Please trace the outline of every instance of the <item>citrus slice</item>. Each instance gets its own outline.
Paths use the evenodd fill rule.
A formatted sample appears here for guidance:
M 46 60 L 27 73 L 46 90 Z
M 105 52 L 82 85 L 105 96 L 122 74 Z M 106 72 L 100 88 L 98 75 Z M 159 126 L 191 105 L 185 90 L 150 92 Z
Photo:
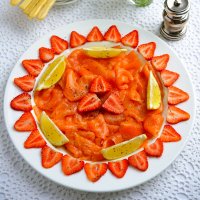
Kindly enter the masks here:
M 111 48 L 100 46 L 102 47 L 93 47 L 83 48 L 84 51 L 86 55 L 87 55 L 94 58 L 110 58 L 118 56 L 120 53 L 125 52 L 128 50 L 126 49 Z
M 147 109 L 150 110 L 154 110 L 159 108 L 161 103 L 161 92 L 158 84 L 152 72 L 153 71 L 150 71 L 149 80 L 148 79 L 147 94 Z
M 45 137 L 52 145 L 57 146 L 61 146 L 68 142 L 69 141 L 68 139 L 59 129 L 54 123 L 48 116 L 44 111 L 43 111 L 40 118 L 40 127 Z
M 63 74 L 65 70 L 66 66 L 65 56 L 60 56 L 51 63 L 49 65 L 42 75 L 37 85 L 36 90 L 39 91 L 43 89 L 45 89 L 49 88 L 53 85 L 59 81 Z
M 144 142 L 147 138 L 148 137 L 144 134 L 143 134 L 129 140 L 112 146 L 101 150 L 101 154 L 102 153 L 104 158 L 108 160 L 112 160 L 120 158 L 128 155 L 139 149 Z

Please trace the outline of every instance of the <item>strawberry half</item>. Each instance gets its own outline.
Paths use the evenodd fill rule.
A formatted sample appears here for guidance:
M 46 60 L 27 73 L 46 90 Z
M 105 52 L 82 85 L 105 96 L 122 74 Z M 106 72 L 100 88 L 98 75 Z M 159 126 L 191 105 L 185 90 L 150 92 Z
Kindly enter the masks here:
M 38 128 L 37 127 L 37 126 L 34 118 L 32 114 L 30 113 L 32 112 L 27 112 L 23 113 L 21 117 L 15 122 L 14 126 L 15 130 L 22 132 L 25 131 L 32 131 Z
M 95 110 L 101 107 L 101 101 L 97 96 L 96 94 L 89 93 L 83 97 L 79 103 L 78 107 L 78 111 L 81 112 L 86 112 Z
M 140 152 L 129 157 L 128 160 L 129 164 L 133 167 L 141 171 L 146 171 L 148 168 L 148 163 L 147 156 L 145 152 L 146 151 L 140 151 Z
M 91 92 L 97 93 L 101 93 L 106 92 L 111 90 L 111 85 L 101 76 L 99 76 L 93 80 L 91 84 L 90 91 Z
M 161 71 L 165 69 L 167 66 L 169 60 L 169 56 L 168 54 L 164 54 L 160 56 L 156 56 L 152 58 L 151 62 L 153 66 L 154 66 L 157 71 Z
M 167 118 L 167 122 L 171 124 L 176 124 L 182 121 L 185 121 L 189 119 L 190 117 L 189 113 L 188 113 L 185 111 L 177 107 L 173 106 L 168 106 Z
M 122 178 L 125 174 L 128 168 L 128 160 L 126 159 L 121 160 L 116 162 L 108 162 L 108 166 L 109 170 L 113 173 L 112 174 L 118 178 Z
M 104 109 L 108 111 L 116 114 L 120 114 L 124 112 L 124 108 L 120 99 L 118 95 L 114 93 L 112 93 L 107 99 L 102 106 Z
M 31 96 L 27 93 L 23 93 L 17 96 L 11 101 L 10 105 L 12 108 L 12 109 L 20 111 L 27 111 L 25 112 L 32 110 L 31 100 Z
M 31 59 L 33 60 L 24 60 L 22 61 L 22 65 L 27 71 L 30 75 L 37 77 L 40 73 L 42 70 L 44 66 L 43 62 L 42 61 L 38 59 L 33 59 L 35 60 Z
M 121 42 L 123 45 L 133 47 L 131 48 L 136 48 L 138 46 L 139 40 L 138 31 L 136 30 L 134 30 L 132 31 L 123 37 L 122 36 Z
M 75 31 L 72 31 L 70 37 L 70 47 L 72 48 L 80 46 L 86 43 L 86 38 L 82 35 L 81 35 Z
M 39 49 L 39 57 L 44 63 L 45 61 L 45 63 L 50 61 L 54 59 L 54 54 L 53 50 L 48 48 L 42 47 Z
M 160 135 L 160 140 L 163 142 L 174 142 L 179 141 L 181 140 L 181 136 L 173 127 L 169 125 L 165 125 L 161 136 Z
M 163 142 L 158 138 L 153 144 L 147 145 L 149 144 L 145 145 L 144 149 L 146 153 L 148 156 L 157 157 L 161 157 L 161 156 L 163 152 Z
M 140 54 L 147 60 L 151 60 L 153 58 L 156 47 L 156 43 L 155 42 L 151 42 L 149 43 L 143 44 L 139 46 L 138 47 L 137 49 Z
M 16 78 L 14 79 L 14 83 L 21 89 L 26 92 L 29 92 L 33 90 L 35 82 L 35 77 L 31 75 L 24 75 L 26 76 Z
M 107 169 L 107 165 L 106 163 L 102 163 L 94 164 L 87 163 L 84 165 L 84 169 L 88 179 L 93 182 L 96 182 L 97 181 L 106 173 Z
M 53 51 L 55 54 L 59 54 L 61 53 L 68 48 L 68 42 L 65 40 L 55 35 L 53 35 L 50 39 L 51 47 Z
M 59 152 L 57 152 L 52 149 L 46 145 L 46 146 L 43 147 L 41 152 L 41 156 L 42 160 L 41 159 L 42 165 L 45 168 L 50 168 L 57 164 L 57 163 L 61 161 L 63 154 Z
M 66 155 L 62 157 L 62 171 L 63 171 L 65 175 L 70 175 L 78 172 L 83 169 L 84 165 L 84 162 L 72 157 L 68 155 Z
M 31 132 L 31 133 L 24 143 L 24 147 L 27 148 L 43 148 L 46 144 L 46 142 L 40 134 L 38 130 L 35 130 Z
M 115 42 L 116 42 L 116 43 L 121 41 L 121 35 L 118 29 L 115 25 L 113 25 L 110 27 L 109 28 L 104 35 L 104 39 L 108 41 Z
M 189 97 L 188 93 L 187 93 L 180 89 L 174 86 L 170 86 L 168 89 L 168 103 L 172 105 L 175 105 L 185 101 L 189 99 Z
M 87 36 L 87 41 L 92 42 L 103 41 L 104 39 L 104 38 L 101 32 L 97 26 L 93 27 L 92 29 Z
M 178 73 L 167 70 L 163 70 L 162 72 L 161 70 L 161 77 L 163 82 L 166 87 L 168 87 L 172 85 L 179 77 L 179 74 Z

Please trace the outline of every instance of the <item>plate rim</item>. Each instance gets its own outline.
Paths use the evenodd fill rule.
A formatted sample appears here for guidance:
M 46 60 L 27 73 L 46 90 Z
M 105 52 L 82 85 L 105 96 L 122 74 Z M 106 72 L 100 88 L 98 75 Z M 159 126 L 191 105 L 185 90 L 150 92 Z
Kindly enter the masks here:
M 64 25 L 61 26 L 55 29 L 50 31 L 46 34 L 32 43 L 30 47 L 20 56 L 15 65 L 11 71 L 8 78 L 4 92 L 3 105 L 3 116 L 6 128 L 9 136 L 12 142 L 20 155 L 29 165 L 30 166 L 40 174 L 50 180 L 62 186 L 76 190 L 88 192 L 96 192 L 100 193 L 105 192 L 111 192 L 120 191 L 135 187 L 139 185 L 143 184 L 157 176 L 171 165 L 182 151 L 191 136 L 192 129 L 194 126 L 195 119 L 196 113 L 196 99 L 194 87 L 192 83 L 190 75 L 188 71 L 188 70 L 183 62 L 178 56 L 176 52 L 163 40 L 153 33 L 138 25 L 134 23 L 135 24 L 129 24 L 129 23 L 117 20 L 107 19 L 90 19 L 92 20 L 88 20 L 78 21 Z M 6 109 L 7 107 L 5 97 L 6 99 L 7 92 L 9 87 L 9 83 L 13 80 L 11 78 L 15 68 L 20 62 L 27 52 L 31 51 L 34 45 L 39 43 L 50 35 L 51 35 L 68 25 L 75 26 L 82 23 L 90 23 L 94 24 L 96 23 L 105 22 L 105 21 L 110 24 L 110 25 L 115 24 L 117 25 L 122 24 L 126 26 L 141 30 L 154 37 L 160 42 L 173 52 L 174 56 L 178 59 L 186 72 L 187 73 L 190 84 L 192 90 L 190 94 L 191 96 L 189 97 L 193 97 L 194 101 L 193 108 L 194 113 L 193 114 L 191 124 L 186 138 L 181 146 L 171 158 L 167 165 L 161 170 L 157 173 L 152 176 L 148 177 L 145 181 L 141 181 L 136 184 L 132 185 L 130 185 L 127 187 L 122 187 L 119 189 L 101 190 L 93 189 L 95 188 L 89 189 L 81 189 L 77 187 L 70 186 L 53 179 L 46 174 L 48 173 L 43 173 L 33 166 L 20 151 L 17 145 L 11 135 L 9 131 L 9 129 L 6 116 Z M 66 30 L 66 35 L 68 35 L 67 31 Z

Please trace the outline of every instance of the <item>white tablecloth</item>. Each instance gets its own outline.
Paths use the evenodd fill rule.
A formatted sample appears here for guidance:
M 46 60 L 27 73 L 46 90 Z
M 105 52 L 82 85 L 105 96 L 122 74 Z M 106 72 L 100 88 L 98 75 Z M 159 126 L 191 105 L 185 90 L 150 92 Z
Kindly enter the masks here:
M 25 50 L 40 37 L 52 30 L 67 23 L 83 20 L 101 18 L 114 19 L 130 23 L 135 23 L 147 30 L 151 31 L 159 36 L 159 28 L 162 20 L 163 0 L 155 0 L 149 7 L 143 8 L 136 8 L 130 4 L 125 0 L 80 0 L 73 4 L 63 7 L 56 7 L 52 9 L 48 17 L 43 21 L 31 21 L 22 14 L 20 10 L 9 5 L 9 0 L 1 0 L 0 3 L 0 200 L 28 200 L 32 199 L 37 200 L 55 200 L 65 199 L 69 200 L 84 199 L 92 200 L 97 199 L 145 199 L 160 200 L 175 199 L 184 200 L 188 199 L 195 200 L 200 200 L 200 102 L 200 0 L 192 0 L 190 14 L 190 18 L 187 35 L 183 40 L 176 42 L 167 42 L 171 47 L 175 49 L 179 56 L 185 63 L 192 79 L 196 94 L 197 110 L 195 125 L 192 130 L 192 134 L 189 141 L 182 152 L 169 168 L 150 181 L 144 184 L 134 188 L 120 192 L 110 193 L 104 194 L 80 192 L 65 188 L 50 181 L 39 174 L 30 167 L 17 152 L 10 140 L 3 119 L 3 108 L 2 108 L 5 85 L 9 75 L 16 62 Z

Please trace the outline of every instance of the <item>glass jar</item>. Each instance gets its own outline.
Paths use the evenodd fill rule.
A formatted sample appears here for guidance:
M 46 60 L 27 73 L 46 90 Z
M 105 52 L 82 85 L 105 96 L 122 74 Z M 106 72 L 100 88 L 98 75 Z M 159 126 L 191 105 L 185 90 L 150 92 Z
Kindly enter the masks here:
M 147 6 L 151 4 L 153 1 L 154 0 L 129 0 L 130 2 L 136 6 L 141 7 Z

